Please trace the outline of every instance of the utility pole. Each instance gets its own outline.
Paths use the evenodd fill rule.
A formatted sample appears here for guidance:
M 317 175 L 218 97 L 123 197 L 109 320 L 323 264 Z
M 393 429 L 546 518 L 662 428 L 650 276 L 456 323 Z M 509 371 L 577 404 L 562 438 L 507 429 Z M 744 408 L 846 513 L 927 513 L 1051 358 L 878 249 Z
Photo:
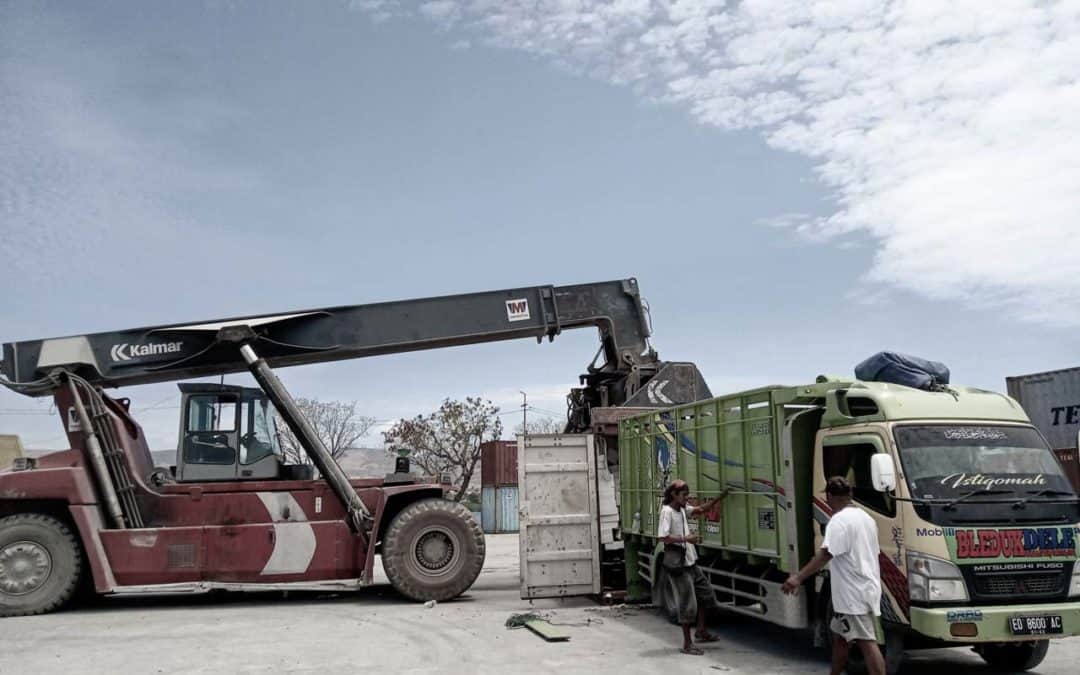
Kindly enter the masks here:
M 527 394 L 523 391 L 519 391 L 523 397 L 523 402 L 521 405 L 523 417 L 523 435 L 528 436 L 527 419 Z

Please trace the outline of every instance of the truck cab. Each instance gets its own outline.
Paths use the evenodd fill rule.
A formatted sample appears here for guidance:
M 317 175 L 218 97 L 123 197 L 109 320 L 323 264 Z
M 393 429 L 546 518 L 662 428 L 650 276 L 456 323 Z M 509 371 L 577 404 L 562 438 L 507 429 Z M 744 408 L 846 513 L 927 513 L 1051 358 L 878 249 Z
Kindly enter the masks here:
M 814 491 L 814 520 L 823 525 L 830 514 L 820 494 L 828 477 L 841 474 L 852 482 L 855 502 L 878 523 L 883 591 L 882 617 L 889 629 L 903 633 L 911 646 L 971 645 L 992 664 L 1018 670 L 1034 667 L 1046 652 L 1047 639 L 1080 633 L 1080 578 L 1077 574 L 1077 525 L 1080 521 L 1080 506 L 1068 477 L 1047 444 L 1014 400 L 999 394 L 959 386 L 950 392 L 932 393 L 869 382 L 864 389 L 839 390 L 827 396 L 815 450 Z M 881 471 L 873 468 L 875 458 L 888 459 L 883 465 L 896 471 L 890 489 L 882 490 Z

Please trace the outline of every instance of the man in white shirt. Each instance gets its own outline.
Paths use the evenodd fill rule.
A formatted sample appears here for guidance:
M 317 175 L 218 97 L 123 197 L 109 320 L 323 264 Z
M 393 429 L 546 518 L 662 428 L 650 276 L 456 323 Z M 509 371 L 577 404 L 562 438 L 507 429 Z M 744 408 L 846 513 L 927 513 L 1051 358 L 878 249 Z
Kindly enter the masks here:
M 688 504 L 689 488 L 685 481 L 675 480 L 665 490 L 659 520 L 658 537 L 666 544 L 662 562 L 669 589 L 675 599 L 683 634 L 683 646 L 681 650 L 684 654 L 703 655 L 703 651 L 694 646 L 690 627 L 696 621 L 697 625 L 696 636 L 699 642 L 715 642 L 717 638 L 707 632 L 705 625 L 705 610 L 719 606 L 714 592 L 705 574 L 696 564 L 698 556 L 694 545 L 701 541 L 700 536 L 690 534 L 688 518 L 695 514 L 706 514 L 714 509 L 727 494 L 726 489 L 718 496 L 695 507 Z
M 840 675 L 847 665 L 849 644 L 855 642 L 863 654 L 870 675 L 885 675 L 885 663 L 876 639 L 877 618 L 880 614 L 881 590 L 877 525 L 871 517 L 853 504 L 851 485 L 844 477 L 834 476 L 826 482 L 826 500 L 833 514 L 827 524 L 823 544 L 812 560 L 797 573 L 790 576 L 783 584 L 783 592 L 790 594 L 795 593 L 801 585 L 828 564 L 830 568 L 830 581 L 833 615 L 830 625 L 833 636 L 831 675 Z

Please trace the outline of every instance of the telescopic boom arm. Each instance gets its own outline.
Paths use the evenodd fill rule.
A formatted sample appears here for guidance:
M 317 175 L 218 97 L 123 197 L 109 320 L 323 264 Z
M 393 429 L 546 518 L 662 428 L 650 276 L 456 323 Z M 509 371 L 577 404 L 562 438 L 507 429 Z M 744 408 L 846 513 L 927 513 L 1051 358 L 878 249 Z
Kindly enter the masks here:
M 42 379 L 58 368 L 74 372 L 94 385 L 112 387 L 170 381 L 248 370 L 234 339 L 222 339 L 231 329 L 251 329 L 246 340 L 271 367 L 291 366 L 386 354 L 531 337 L 552 339 L 564 329 L 594 326 L 599 329 L 605 363 L 593 371 L 613 373 L 657 363 L 657 354 L 648 346 L 649 325 L 635 279 L 568 286 L 539 286 L 438 297 L 318 309 L 181 324 L 162 325 L 68 337 L 4 343 L 2 371 L 10 387 L 27 395 L 46 395 L 56 386 Z

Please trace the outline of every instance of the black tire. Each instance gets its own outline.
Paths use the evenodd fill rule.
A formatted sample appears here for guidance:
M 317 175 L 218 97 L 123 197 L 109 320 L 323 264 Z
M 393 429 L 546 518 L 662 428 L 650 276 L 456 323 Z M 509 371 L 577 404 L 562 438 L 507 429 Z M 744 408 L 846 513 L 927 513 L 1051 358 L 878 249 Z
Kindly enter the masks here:
M 444 601 L 459 596 L 473 584 L 482 569 L 485 557 L 485 542 L 483 533 L 470 512 L 462 504 L 442 499 L 425 499 L 408 505 L 394 517 L 384 536 L 382 554 L 384 569 L 395 589 L 407 598 L 418 601 Z
M 892 624 L 883 622 L 882 627 L 884 634 L 884 645 L 880 645 L 885 662 L 886 675 L 898 675 L 902 667 L 904 656 L 904 634 L 901 628 Z M 869 672 L 860 648 L 856 645 L 849 645 L 847 672 L 851 675 L 864 675 Z M 833 613 L 831 595 L 825 605 L 824 623 L 827 641 L 827 647 L 831 655 L 833 634 L 829 626 Z M 824 593 L 831 593 L 826 586 Z
M 1026 671 L 1036 667 L 1045 659 L 1049 645 L 1049 640 L 1039 640 L 1013 643 L 987 644 L 979 647 L 977 651 L 987 664 L 997 671 L 1014 673 Z
M 678 606 L 671 590 L 671 586 L 668 580 L 668 573 L 662 565 L 657 565 L 654 577 L 655 581 L 651 589 L 652 603 L 669 622 L 675 625 L 679 625 L 679 617 Z
M 83 572 L 83 559 L 78 541 L 70 528 L 61 521 L 47 515 L 27 513 L 14 515 L 0 519 L 0 617 L 33 615 L 54 611 L 67 603 L 78 589 Z

